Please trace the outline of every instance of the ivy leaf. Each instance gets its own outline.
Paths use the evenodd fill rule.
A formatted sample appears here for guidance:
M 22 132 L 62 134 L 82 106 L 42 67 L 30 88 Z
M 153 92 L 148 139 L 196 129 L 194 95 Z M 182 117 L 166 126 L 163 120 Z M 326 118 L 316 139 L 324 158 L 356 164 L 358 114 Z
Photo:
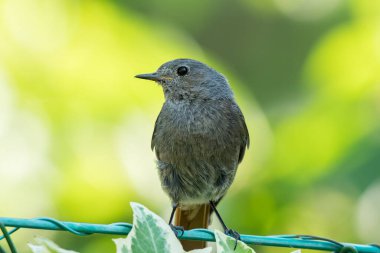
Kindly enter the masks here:
M 211 253 L 212 249 L 211 247 L 207 247 L 207 248 L 200 249 L 196 249 L 186 252 L 189 253 Z
M 114 239 L 118 253 L 178 253 L 185 252 L 180 242 L 174 234 L 169 225 L 160 217 L 152 212 L 142 205 L 137 203 L 132 202 L 131 206 L 133 210 L 133 227 L 126 239 Z M 190 251 L 193 253 L 210 253 L 212 248 L 207 248 L 205 249 L 196 250 Z
M 63 249 L 58 246 L 58 245 L 51 241 L 45 238 L 40 238 L 38 237 L 34 239 L 37 244 L 33 244 L 29 243 L 28 245 L 31 249 L 33 253 L 77 253 L 79 252 Z
M 118 239 L 113 239 L 113 240 L 116 245 L 116 252 L 119 253 L 127 253 L 131 252 L 131 249 L 128 249 L 126 241 L 128 241 L 124 238 L 116 238 Z
M 255 253 L 255 251 L 250 247 L 241 241 L 239 241 L 238 240 L 236 249 L 234 251 L 235 243 L 235 239 L 231 237 L 226 235 L 218 230 L 214 230 L 216 240 L 217 252 L 218 253 Z

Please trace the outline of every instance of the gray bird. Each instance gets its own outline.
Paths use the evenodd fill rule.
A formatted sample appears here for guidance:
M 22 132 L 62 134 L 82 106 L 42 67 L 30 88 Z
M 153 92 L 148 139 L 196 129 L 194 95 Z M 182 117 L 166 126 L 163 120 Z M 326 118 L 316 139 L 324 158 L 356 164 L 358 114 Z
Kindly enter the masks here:
M 163 189 L 169 196 L 173 205 L 173 210 L 170 217 L 169 224 L 171 225 L 174 213 L 177 207 L 184 209 L 195 209 L 199 206 L 208 202 L 222 224 L 226 233 L 231 235 L 238 239 L 239 235 L 234 231 L 227 228 L 216 209 L 216 205 L 225 194 L 233 181 L 239 164 L 242 160 L 249 145 L 249 136 L 244 117 L 236 102 L 232 91 L 225 77 L 210 67 L 198 61 L 190 59 L 177 59 L 163 64 L 155 73 L 136 75 L 137 78 L 152 80 L 159 84 L 163 89 L 165 101 L 156 121 L 151 143 L 151 148 L 155 150 L 159 175 Z

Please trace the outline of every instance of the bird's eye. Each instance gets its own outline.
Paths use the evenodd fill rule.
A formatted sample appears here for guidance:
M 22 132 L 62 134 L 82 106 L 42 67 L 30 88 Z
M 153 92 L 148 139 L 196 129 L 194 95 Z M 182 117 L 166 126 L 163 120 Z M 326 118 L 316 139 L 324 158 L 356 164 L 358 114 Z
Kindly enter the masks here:
M 177 73 L 179 76 L 183 76 L 187 74 L 188 72 L 188 68 L 184 66 L 182 66 L 177 69 Z

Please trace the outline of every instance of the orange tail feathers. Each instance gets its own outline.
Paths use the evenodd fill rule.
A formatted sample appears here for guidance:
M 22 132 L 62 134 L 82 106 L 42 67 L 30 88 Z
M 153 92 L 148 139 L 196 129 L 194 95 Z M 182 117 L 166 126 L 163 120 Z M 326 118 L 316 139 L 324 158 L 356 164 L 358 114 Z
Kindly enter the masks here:
M 203 204 L 198 206 L 194 206 L 194 208 L 188 210 L 188 209 L 184 210 L 178 207 L 175 214 L 175 220 L 174 222 L 176 226 L 182 226 L 186 230 L 197 228 L 208 228 L 210 217 L 210 204 Z M 206 247 L 206 242 L 202 241 L 181 240 L 181 243 L 185 251 L 187 251 L 195 249 L 204 248 Z

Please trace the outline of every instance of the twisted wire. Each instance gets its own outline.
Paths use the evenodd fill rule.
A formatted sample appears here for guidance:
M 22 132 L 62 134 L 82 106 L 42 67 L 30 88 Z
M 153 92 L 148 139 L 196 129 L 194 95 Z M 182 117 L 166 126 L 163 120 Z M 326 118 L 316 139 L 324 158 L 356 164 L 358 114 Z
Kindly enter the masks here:
M 5 238 L 12 253 L 17 253 L 17 251 L 11 238 L 4 224 L 2 223 L 0 223 L 0 229 L 4 235 L 4 239 Z M 2 250 L 3 252 L 3 249 Z
M 106 225 L 104 224 L 79 223 L 75 222 L 66 222 L 46 217 L 31 219 L 18 219 L 14 218 L 0 217 L 0 227 L 4 235 L 0 237 L 0 240 L 6 238 L 9 246 L 13 245 L 14 250 L 14 246 L 10 239 L 10 235 L 20 228 L 66 231 L 79 236 L 87 236 L 95 233 L 102 234 L 127 235 L 132 230 L 132 224 L 121 222 L 114 223 Z M 256 245 L 310 249 L 328 251 L 338 253 L 380 253 L 380 247 L 375 244 L 368 245 L 347 243 L 342 243 L 326 238 L 309 235 L 272 235 L 268 236 L 248 235 L 241 235 L 241 240 L 247 244 Z M 214 231 L 206 229 L 193 229 L 185 231 L 178 236 L 179 239 L 209 241 L 215 241 Z M 14 227 L 8 232 L 4 227 Z M 0 252 L 2 252 L 1 247 Z M 16 253 L 16 251 L 11 252 Z

